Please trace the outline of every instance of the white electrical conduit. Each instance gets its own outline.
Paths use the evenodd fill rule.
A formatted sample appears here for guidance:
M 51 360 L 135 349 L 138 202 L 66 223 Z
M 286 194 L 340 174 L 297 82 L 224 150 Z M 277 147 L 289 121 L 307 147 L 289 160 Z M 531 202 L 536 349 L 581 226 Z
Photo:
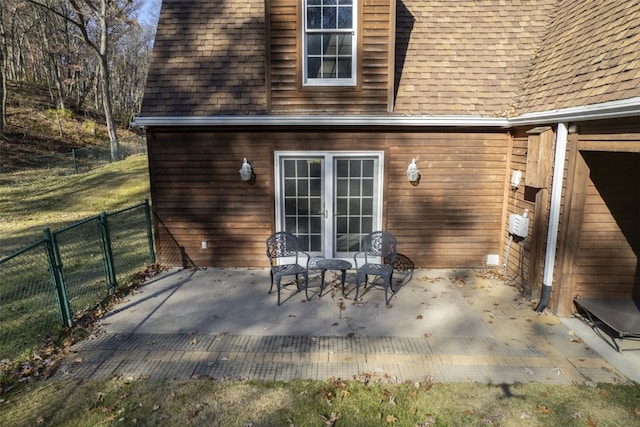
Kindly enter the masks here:
M 547 241 L 541 297 L 538 305 L 536 309 L 537 312 L 542 312 L 546 307 L 549 302 L 552 288 L 559 223 L 564 173 L 564 167 L 568 134 L 567 123 L 558 123 L 556 135 L 555 155 L 551 195 L 551 201 Z

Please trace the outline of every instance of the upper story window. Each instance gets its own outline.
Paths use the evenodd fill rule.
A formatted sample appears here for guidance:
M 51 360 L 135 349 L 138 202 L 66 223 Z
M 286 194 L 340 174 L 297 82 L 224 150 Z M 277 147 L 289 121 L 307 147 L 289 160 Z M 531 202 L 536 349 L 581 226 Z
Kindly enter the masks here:
M 304 50 L 304 62 L 303 66 L 304 84 L 309 86 L 346 85 L 356 85 L 356 37 L 357 9 L 356 0 L 303 0 L 305 9 L 304 18 L 304 34 L 303 38 Z

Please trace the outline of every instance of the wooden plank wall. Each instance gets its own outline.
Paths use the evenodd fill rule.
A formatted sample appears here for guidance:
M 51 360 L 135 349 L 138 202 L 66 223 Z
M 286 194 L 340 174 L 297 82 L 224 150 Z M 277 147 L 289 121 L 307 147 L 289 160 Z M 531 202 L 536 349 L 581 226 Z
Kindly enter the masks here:
M 525 186 L 528 139 L 525 129 L 516 129 L 513 135 L 513 145 L 507 179 L 510 183 L 511 172 L 519 169 L 522 173 L 519 189 L 513 190 L 509 184 L 508 196 L 506 200 L 506 212 L 504 225 L 501 231 L 504 237 L 505 245 L 500 255 L 503 262 L 508 248 L 509 254 L 506 260 L 507 270 L 506 274 L 507 282 L 521 289 L 529 286 L 527 274 L 530 261 L 530 252 L 528 244 L 531 239 L 535 216 L 535 204 L 531 194 L 532 190 Z M 523 214 L 525 209 L 529 209 L 530 215 L 529 235 L 525 240 L 514 238 L 509 249 L 510 234 L 508 232 L 508 219 L 510 214 Z
M 391 136 L 397 143 L 390 144 L 388 184 L 386 199 L 386 226 L 396 234 L 399 240 L 399 251 L 408 255 L 418 266 L 428 268 L 467 267 L 482 267 L 486 260 L 486 255 L 500 253 L 500 234 L 502 227 L 502 204 L 505 186 L 508 139 L 506 134 L 479 133 L 478 134 L 435 133 L 400 134 Z M 406 177 L 406 170 L 412 158 L 416 158 L 421 178 L 418 186 L 411 186 Z
M 390 80 L 393 81 L 389 66 L 393 58 L 389 58 L 390 47 L 391 7 L 390 0 L 363 0 L 359 2 L 360 6 L 359 30 L 360 54 L 356 87 L 304 87 L 302 79 L 302 12 L 302 3 L 298 0 L 269 0 L 268 6 L 270 17 L 269 43 L 270 49 L 270 81 L 266 83 L 270 93 L 270 101 L 272 112 L 278 113 L 291 112 L 298 114 L 314 112 L 346 112 L 356 114 L 388 111 Z
M 640 154 L 627 153 L 582 152 L 590 171 L 590 178 L 587 183 L 585 204 L 576 265 L 574 294 L 586 297 L 631 297 L 638 266 L 638 253 L 640 249 L 640 197 Z
M 247 132 L 240 134 L 170 131 L 160 134 L 148 132 L 148 145 L 156 244 L 160 262 L 168 265 L 179 266 L 231 266 L 246 267 L 264 264 L 264 238 L 271 233 L 273 220 L 272 155 L 269 145 L 260 144 L 261 135 Z M 254 186 L 241 181 L 238 172 L 245 156 L 249 159 L 257 176 Z M 207 242 L 207 249 L 202 249 L 202 240 Z
M 257 130 L 253 132 L 229 132 L 160 130 L 148 130 L 150 172 L 158 258 L 162 264 L 231 267 L 263 267 L 267 265 L 263 242 L 275 228 L 273 154 L 275 150 L 382 150 L 385 154 L 383 226 L 398 236 L 400 252 L 409 257 L 418 268 L 483 267 L 487 254 L 499 254 L 504 230 L 503 209 L 509 136 L 506 132 L 385 132 L 381 130 L 333 132 L 322 129 L 299 131 Z M 238 173 L 243 157 L 249 158 L 257 177 L 254 185 L 240 181 Z M 419 185 L 413 187 L 406 178 L 406 167 L 415 156 L 422 175 Z M 202 249 L 201 241 L 207 241 L 208 249 Z
M 640 295 L 640 267 L 638 255 L 640 251 L 640 228 L 637 220 L 640 214 L 640 201 L 638 197 L 640 184 L 640 129 L 636 119 L 615 120 L 576 124 L 579 134 L 569 135 L 570 161 L 571 166 L 567 178 L 567 188 L 563 198 L 558 249 L 559 257 L 552 301 L 556 312 L 561 315 L 569 315 L 574 308 L 572 301 L 575 296 L 612 298 Z
M 640 221 L 640 152 L 640 126 L 636 120 L 622 120 L 615 122 L 579 126 L 580 132 L 578 147 L 589 171 L 576 265 L 574 272 L 574 294 L 586 297 L 629 297 L 633 295 L 640 295 Z

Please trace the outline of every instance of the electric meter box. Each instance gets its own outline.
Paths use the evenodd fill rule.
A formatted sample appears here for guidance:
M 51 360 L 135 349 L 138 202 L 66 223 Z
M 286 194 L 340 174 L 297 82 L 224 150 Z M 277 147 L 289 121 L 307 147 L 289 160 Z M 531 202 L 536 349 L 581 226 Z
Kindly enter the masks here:
M 508 230 L 510 234 L 523 238 L 526 238 L 528 234 L 529 218 L 518 214 L 511 214 L 509 217 L 509 226 Z

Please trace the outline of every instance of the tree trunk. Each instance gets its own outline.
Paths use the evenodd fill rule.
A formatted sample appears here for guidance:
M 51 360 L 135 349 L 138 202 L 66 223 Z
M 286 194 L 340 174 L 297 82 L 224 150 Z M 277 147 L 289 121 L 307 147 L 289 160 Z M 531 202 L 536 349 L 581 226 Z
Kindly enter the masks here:
M 4 128 L 6 121 L 6 99 L 7 95 L 6 86 L 6 66 L 7 62 L 6 53 L 6 41 L 4 27 L 3 5 L 0 5 L 0 134 L 4 133 Z
M 112 161 L 116 161 L 120 160 L 119 143 L 117 136 L 115 124 L 113 117 L 111 98 L 109 70 L 106 56 L 102 56 L 100 64 L 101 64 L 101 82 L 102 90 L 103 106 L 107 128 L 111 145 L 111 157 Z
M 111 97 L 111 86 L 108 59 L 109 51 L 108 47 L 109 41 L 108 35 L 107 6 L 106 0 L 101 0 L 100 14 L 99 19 L 101 24 L 100 33 L 99 60 L 101 75 L 101 80 L 103 103 L 106 124 L 111 146 L 111 157 L 112 161 L 116 161 L 120 160 L 119 147 L 119 142 L 117 137 L 115 124 L 113 116 Z

